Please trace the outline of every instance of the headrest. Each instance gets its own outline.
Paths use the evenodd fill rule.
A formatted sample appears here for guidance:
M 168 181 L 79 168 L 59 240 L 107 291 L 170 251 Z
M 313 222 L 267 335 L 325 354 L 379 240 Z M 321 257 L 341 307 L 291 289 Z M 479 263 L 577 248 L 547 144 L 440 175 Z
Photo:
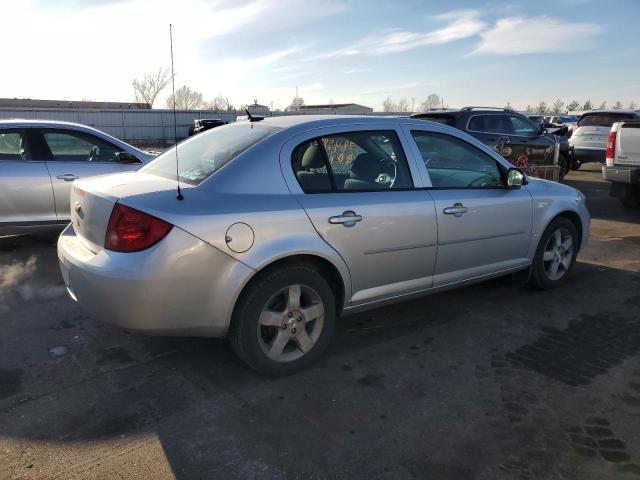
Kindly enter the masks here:
M 302 168 L 321 168 L 325 166 L 324 160 L 319 147 L 316 143 L 311 143 L 307 148 L 302 157 L 301 164 Z

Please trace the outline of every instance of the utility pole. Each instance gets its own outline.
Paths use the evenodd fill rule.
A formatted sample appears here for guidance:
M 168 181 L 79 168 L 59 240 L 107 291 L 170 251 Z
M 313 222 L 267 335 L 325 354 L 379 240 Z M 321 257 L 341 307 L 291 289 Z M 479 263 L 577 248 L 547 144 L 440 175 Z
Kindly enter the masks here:
M 415 101 L 415 97 L 412 97 L 412 102 L 411 113 L 414 113 L 414 107 Z

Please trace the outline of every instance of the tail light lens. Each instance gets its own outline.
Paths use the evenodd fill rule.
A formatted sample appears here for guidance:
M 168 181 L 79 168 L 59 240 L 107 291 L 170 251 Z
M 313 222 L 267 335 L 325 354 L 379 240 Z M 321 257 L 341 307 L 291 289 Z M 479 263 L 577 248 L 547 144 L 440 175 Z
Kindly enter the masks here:
M 105 237 L 105 249 L 120 252 L 135 252 L 144 250 L 154 245 L 164 238 L 174 226 L 153 216 L 129 207 L 116 203 L 112 211 L 108 224 Z
M 615 154 L 616 132 L 610 132 L 608 137 L 605 156 L 608 164 L 610 162 L 612 163 L 615 156 Z

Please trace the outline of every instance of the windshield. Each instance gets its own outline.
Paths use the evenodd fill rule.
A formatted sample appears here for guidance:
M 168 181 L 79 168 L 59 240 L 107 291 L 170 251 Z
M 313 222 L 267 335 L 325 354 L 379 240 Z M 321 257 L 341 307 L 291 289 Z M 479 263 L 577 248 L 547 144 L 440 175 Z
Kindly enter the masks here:
M 236 123 L 219 127 L 196 135 L 178 144 L 178 173 L 180 181 L 193 185 L 197 185 L 249 148 L 280 129 L 276 127 L 251 123 Z M 174 179 L 176 175 L 176 146 L 164 152 L 148 164 L 139 170 L 143 172 Z

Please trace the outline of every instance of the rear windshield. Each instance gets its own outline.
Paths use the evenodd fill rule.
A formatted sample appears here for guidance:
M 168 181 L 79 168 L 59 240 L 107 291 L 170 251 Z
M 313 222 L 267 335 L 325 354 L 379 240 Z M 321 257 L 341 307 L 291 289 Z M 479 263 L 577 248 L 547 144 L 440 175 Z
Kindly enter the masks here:
M 572 116 L 560 116 L 559 118 L 558 116 L 558 121 L 562 123 L 572 123 L 577 121 L 577 118 Z
M 193 185 L 197 185 L 249 148 L 281 128 L 253 123 L 235 123 L 208 130 L 179 143 L 177 147 L 178 159 L 178 173 L 180 181 Z M 172 147 L 140 169 L 140 171 L 172 179 L 176 178 L 176 147 Z
M 448 115 L 422 115 L 415 118 L 419 118 L 417 119 L 430 121 L 443 124 L 450 126 L 454 126 L 455 122 L 453 117 Z
M 578 122 L 578 126 L 611 127 L 613 123 L 618 122 L 622 120 L 636 118 L 633 114 L 615 113 L 595 113 L 593 114 L 587 114 L 582 117 Z

